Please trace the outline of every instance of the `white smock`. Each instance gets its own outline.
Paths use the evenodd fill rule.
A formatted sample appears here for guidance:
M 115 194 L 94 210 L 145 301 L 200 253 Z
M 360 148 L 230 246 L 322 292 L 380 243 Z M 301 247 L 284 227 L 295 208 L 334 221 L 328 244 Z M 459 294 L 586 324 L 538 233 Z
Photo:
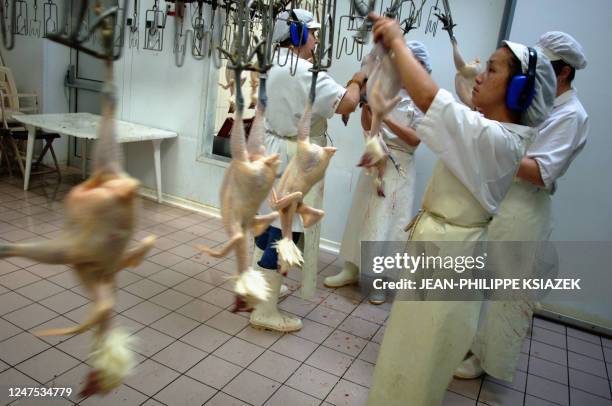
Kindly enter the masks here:
M 304 112 L 309 95 L 312 80 L 311 63 L 294 55 L 292 61 L 291 50 L 281 47 L 279 57 L 281 63 L 287 62 L 285 66 L 274 65 L 269 71 L 266 86 L 268 100 L 264 122 L 266 134 L 264 143 L 268 156 L 277 152 L 282 160 L 277 177 L 279 179 L 291 158 L 295 155 L 297 148 L 297 125 Z M 337 83 L 325 72 L 320 72 L 317 77 L 315 102 L 312 107 L 310 142 L 323 146 L 326 145 L 327 120 L 333 116 L 346 91 L 344 87 Z M 295 215 L 292 225 L 293 232 L 304 232 L 304 263 L 302 267 L 302 297 L 311 297 L 315 292 L 321 222 L 305 230 L 299 216 Z M 324 178 L 304 197 L 304 203 L 312 207 L 322 209 Z M 266 199 L 261 209 L 261 213 L 268 213 L 272 211 Z M 271 225 L 281 229 L 280 221 L 276 220 Z
M 543 181 L 547 188 L 554 193 L 556 186 L 556 180 L 562 176 L 576 157 L 582 150 L 586 144 L 589 127 L 588 115 L 578 98 L 576 90 L 572 88 L 557 97 L 554 102 L 552 113 L 540 127 L 538 136 L 528 150 L 526 155 L 537 161 Z
M 382 123 L 381 128 L 384 140 L 387 144 L 394 159 L 401 167 L 404 173 L 400 174 L 392 164 L 388 162 L 383 178 L 386 197 L 382 198 L 377 193 L 372 181 L 372 176 L 368 176 L 366 169 L 361 169 L 353 198 L 342 240 L 340 251 L 340 258 L 361 268 L 361 241 L 399 241 L 405 239 L 406 234 L 403 229 L 412 217 L 411 211 L 413 204 L 415 182 L 414 147 L 407 144 L 391 131 L 386 124 Z M 389 116 L 400 125 L 415 128 L 423 116 L 403 88 L 399 93 L 401 100 Z
M 535 134 L 535 130 L 528 127 L 489 120 L 456 101 L 448 91 L 440 89 L 417 129 L 417 136 L 438 155 L 439 159 L 424 195 L 422 210 L 411 225 L 410 239 L 424 241 L 464 241 L 468 244 L 485 239 L 488 224 L 510 186 L 521 159 Z M 463 359 L 472 344 L 478 324 L 481 302 L 435 301 L 406 301 L 396 300 L 393 305 L 378 359 L 368 400 L 368 405 L 396 405 L 429 406 L 440 405 L 456 368 Z
M 488 240 L 501 241 L 547 241 L 552 231 L 551 194 L 556 188 L 556 180 L 565 173 L 571 163 L 583 148 L 586 142 L 588 129 L 588 117 L 575 92 L 572 88 L 555 98 L 553 112 L 540 127 L 538 135 L 526 154 L 537 161 L 546 188 L 540 188 L 524 180 L 516 179 L 504 199 L 497 214 L 489 225 Z M 511 381 L 515 372 L 523 342 L 531 321 L 534 304 L 531 300 L 492 301 L 487 304 L 471 351 L 479 357 L 485 371 L 496 378 Z M 504 275 L 509 275 L 514 270 L 519 269 L 528 274 L 536 272 L 534 261 L 539 254 L 533 244 L 534 252 L 517 256 L 505 251 L 497 254 L 493 252 L 496 246 L 491 246 L 489 250 L 490 258 L 499 263 L 491 264 L 492 268 L 505 269 Z

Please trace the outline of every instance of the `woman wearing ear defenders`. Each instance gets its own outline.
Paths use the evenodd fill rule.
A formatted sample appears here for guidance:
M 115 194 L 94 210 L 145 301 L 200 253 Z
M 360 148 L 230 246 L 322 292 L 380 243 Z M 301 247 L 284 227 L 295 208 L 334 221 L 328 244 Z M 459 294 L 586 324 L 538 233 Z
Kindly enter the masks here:
M 544 120 L 552 108 L 555 90 L 555 77 L 551 66 L 541 54 L 520 44 L 506 42 L 490 56 L 485 71 L 478 75 L 472 97 L 477 111 L 473 111 L 455 100 L 448 91 L 440 89 L 405 46 L 402 31 L 396 21 L 372 15 L 374 39 L 381 42 L 393 52 L 403 86 L 418 107 L 425 115 L 415 133 L 439 158 L 423 198 L 422 209 L 409 227 L 410 239 L 418 241 L 462 241 L 467 246 L 486 237 L 488 224 L 510 186 L 527 146 L 537 133 L 535 127 Z M 368 405 L 394 405 L 429 406 L 440 405 L 455 370 L 463 360 L 472 343 L 478 324 L 481 302 L 435 301 L 406 301 L 396 300 L 392 308 L 374 373 Z
M 300 9 L 294 9 L 289 12 L 285 11 L 278 15 L 274 26 L 273 41 L 280 45 L 279 54 L 274 59 L 275 64 L 269 71 L 266 87 L 268 100 L 264 124 L 266 132 L 265 145 L 267 152 L 280 154 L 281 162 L 279 178 L 296 150 L 297 124 L 305 109 L 312 80 L 312 64 L 308 61 L 316 44 L 315 32 L 321 27 L 310 12 Z M 278 219 L 260 236 L 255 239 L 255 251 L 253 257 L 253 267 L 263 271 L 272 288 L 272 292 L 268 301 L 257 305 L 251 315 L 250 321 L 253 326 L 286 332 L 300 330 L 303 324 L 299 318 L 280 313 L 276 305 L 282 288 L 281 282 L 282 276 L 277 273 L 277 255 L 275 244 L 282 237 Z M 353 112 L 359 103 L 360 91 L 365 81 L 365 76 L 360 73 L 355 75 L 346 88 L 339 84 L 325 72 L 319 72 L 316 84 L 316 96 L 312 109 L 310 141 L 320 145 L 326 145 L 327 120 L 335 114 L 345 114 Z M 307 297 L 314 294 L 318 259 L 320 223 L 304 230 L 300 219 L 297 215 L 293 222 L 294 241 L 298 241 L 304 233 L 304 263 L 302 269 L 302 294 Z M 323 196 L 323 182 L 319 183 L 303 198 L 310 207 L 321 208 Z M 261 211 L 271 211 L 265 202 Z

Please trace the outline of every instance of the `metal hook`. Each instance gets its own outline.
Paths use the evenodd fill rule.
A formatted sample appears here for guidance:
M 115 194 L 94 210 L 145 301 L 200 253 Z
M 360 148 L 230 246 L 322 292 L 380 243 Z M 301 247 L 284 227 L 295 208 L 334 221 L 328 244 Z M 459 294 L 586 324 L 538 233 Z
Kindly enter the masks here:
M 439 13 L 440 15 L 441 11 L 438 6 L 440 0 L 436 0 L 436 4 L 430 7 L 428 19 L 426 24 L 425 33 L 431 32 L 434 37 L 435 37 L 437 29 L 438 23 L 438 19 L 434 16 Z
M 132 0 L 134 1 L 132 17 L 126 19 L 126 26 L 130 27 L 129 34 L 129 48 L 138 48 L 139 44 L 139 25 L 138 4 L 138 0 Z
M 57 32 L 58 26 L 58 9 L 56 4 L 51 0 L 49 0 L 43 4 L 44 31 L 44 36 L 47 37 L 51 34 Z
M 34 0 L 33 7 L 34 14 L 34 18 L 29 21 L 28 28 L 28 34 L 34 37 L 40 37 L 41 29 L 41 21 L 37 19 L 38 0 Z
M 18 35 L 24 35 L 24 36 L 28 34 L 28 25 L 27 27 L 28 19 L 28 4 L 23 0 L 17 0 L 13 2 L 13 6 L 15 10 L 15 16 L 13 20 L 13 34 Z
M 175 63 L 177 67 L 182 67 L 184 63 L 186 54 L 188 40 L 191 30 L 187 30 L 183 33 L 183 27 L 185 18 L 186 8 L 185 3 L 181 1 L 177 1 L 175 4 L 175 34 L 174 43 Z
M 15 21 L 15 7 L 14 0 L 13 1 L 12 7 L 10 7 L 10 20 L 9 17 L 9 5 L 8 0 L 4 2 L 0 2 L 0 28 L 2 36 L 3 46 L 8 50 L 13 50 L 15 43 L 15 37 L 12 29 L 9 23 Z M 9 24 L 6 24 L 8 20 Z
M 125 5 L 127 0 L 123 0 L 121 8 L 118 3 L 102 9 L 101 4 L 97 1 L 94 10 L 97 16 L 89 26 L 87 32 L 82 33 L 89 7 L 89 0 L 82 0 L 76 12 L 76 18 L 77 24 L 66 34 L 58 32 L 48 34 L 47 38 L 51 40 L 71 47 L 91 56 L 108 61 L 116 60 L 121 56 L 122 46 L 117 49 L 114 45 L 114 39 L 117 35 L 116 31 L 119 26 L 121 32 L 124 28 L 124 24 L 117 25 L 116 21 L 118 14 L 120 8 L 125 9 Z M 102 52 L 93 46 L 86 46 L 86 42 L 93 42 L 92 39 L 97 31 L 101 31 L 102 35 Z M 65 19 L 67 22 L 70 17 L 66 14 Z M 50 11 L 54 8 L 50 7 Z M 52 16 L 52 12 L 48 15 Z
M 151 9 L 146 10 L 145 15 L 145 44 L 143 49 L 155 51 L 162 51 L 165 26 L 167 17 L 166 12 L 159 10 L 158 4 L 158 0 L 154 0 L 154 4 Z
M 118 7 L 116 16 L 115 20 L 114 33 L 114 44 L 115 48 L 123 47 L 124 42 L 124 31 L 121 26 L 124 24 L 125 18 L 125 11 L 122 7 Z
M 202 60 L 205 56 L 205 48 L 207 41 L 207 36 L 211 33 L 205 30 L 206 25 L 203 16 L 203 0 L 198 0 L 197 6 L 197 13 L 192 13 L 193 17 L 191 23 L 193 32 L 191 50 L 192 56 L 197 60 Z

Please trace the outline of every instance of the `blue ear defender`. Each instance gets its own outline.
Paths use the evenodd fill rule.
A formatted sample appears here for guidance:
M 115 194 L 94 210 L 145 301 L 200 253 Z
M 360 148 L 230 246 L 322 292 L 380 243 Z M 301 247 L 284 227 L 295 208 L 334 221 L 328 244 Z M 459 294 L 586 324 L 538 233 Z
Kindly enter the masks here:
M 306 44 L 308 39 L 309 32 L 307 27 L 304 23 L 299 20 L 293 10 L 291 12 L 291 17 L 293 21 L 290 24 L 290 36 L 292 45 L 296 47 L 300 47 Z
M 529 46 L 529 58 L 527 75 L 516 75 L 511 78 L 506 95 L 506 104 L 509 109 L 521 112 L 527 110 L 531 104 L 535 95 L 535 78 L 537 62 L 537 53 L 535 49 Z

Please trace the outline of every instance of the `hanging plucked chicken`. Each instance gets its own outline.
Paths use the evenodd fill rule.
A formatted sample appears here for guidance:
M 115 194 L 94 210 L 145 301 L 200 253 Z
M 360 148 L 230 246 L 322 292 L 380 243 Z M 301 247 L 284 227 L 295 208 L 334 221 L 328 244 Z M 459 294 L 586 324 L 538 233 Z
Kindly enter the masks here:
M 236 112 L 230 138 L 231 162 L 225 173 L 220 193 L 222 222 L 229 237 L 228 243 L 218 251 L 205 246 L 199 247 L 205 252 L 214 257 L 223 257 L 233 249 L 236 255 L 237 267 L 234 290 L 237 296 L 233 311 L 241 311 L 248 310 L 258 302 L 267 300 L 270 289 L 262 273 L 250 267 L 249 246 L 250 234 L 257 236 L 264 232 L 278 216 L 277 212 L 258 216 L 257 212 L 272 188 L 280 162 L 279 154 L 267 155 L 263 145 L 264 129 L 263 121 L 265 113 L 265 82 L 260 87 L 260 95 L 255 117 L 252 125 L 248 142 L 246 141 L 243 118 L 244 106 L 244 99 L 242 91 L 242 71 L 246 68 L 254 69 L 250 62 L 255 51 L 261 52 L 264 42 L 259 43 L 249 56 L 248 46 L 250 38 L 248 14 L 244 4 L 240 4 L 235 15 L 243 24 L 237 28 L 230 51 L 222 49 L 228 60 L 226 68 L 226 79 L 235 87 L 236 101 Z M 259 63 L 262 69 L 269 69 L 266 63 Z
M 65 214 L 65 225 L 62 235 L 56 239 L 29 243 L 0 245 L 0 258 L 17 256 L 48 264 L 63 264 L 71 266 L 93 302 L 93 310 L 85 322 L 78 326 L 45 330 L 33 333 L 38 336 L 49 336 L 79 334 L 90 328 L 94 328 L 94 338 L 89 363 L 93 368 L 87 379 L 82 395 L 86 396 L 97 393 L 106 393 L 121 384 L 133 365 L 131 352 L 128 348 L 130 340 L 128 335 L 120 330 L 111 328 L 111 317 L 115 303 L 116 275 L 123 268 L 138 266 L 155 242 L 155 236 L 149 236 L 133 247 L 128 247 L 133 235 L 136 218 L 136 204 L 139 182 L 124 172 L 122 168 L 114 124 L 115 94 L 112 82 L 113 35 L 112 18 L 106 18 L 101 23 L 106 52 L 106 78 L 102 94 L 102 117 L 98 130 L 98 138 L 93 156 L 93 172 L 87 180 L 71 189 L 64 200 Z
M 453 23 L 448 0 L 443 0 L 445 12 L 436 14 L 436 17 L 443 23 L 443 30 L 447 31 L 451 41 L 453 52 L 453 60 L 456 68 L 455 85 L 456 94 L 461 101 L 469 107 L 473 109 L 472 96 L 472 91 L 475 85 L 476 76 L 481 72 L 480 61 L 478 57 L 470 63 L 465 62 L 459 50 L 457 41 L 454 35 L 453 28 L 457 25 Z
M 333 147 L 323 147 L 310 142 L 310 134 L 312 110 L 312 98 L 309 98 L 304 112 L 298 124 L 297 150 L 295 155 L 289 162 L 281 177 L 278 186 L 278 191 L 273 191 L 272 207 L 280 212 L 281 229 L 283 238 L 277 243 L 280 271 L 285 274 L 294 266 L 301 266 L 303 262 L 303 256 L 299 249 L 292 240 L 292 223 L 296 212 L 301 218 L 305 229 L 319 222 L 324 215 L 324 211 L 306 205 L 302 200 L 313 186 L 323 179 L 327 168 L 332 157 L 337 149 Z

